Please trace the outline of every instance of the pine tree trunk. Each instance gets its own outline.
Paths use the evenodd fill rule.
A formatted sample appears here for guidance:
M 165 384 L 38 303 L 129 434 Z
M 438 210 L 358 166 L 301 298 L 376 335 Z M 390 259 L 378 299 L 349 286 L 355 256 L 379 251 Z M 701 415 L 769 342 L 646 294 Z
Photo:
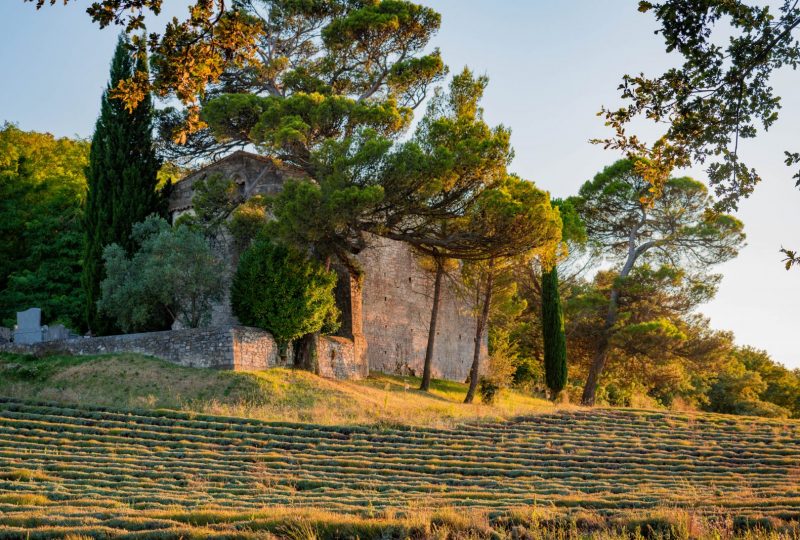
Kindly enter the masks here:
M 427 391 L 430 389 L 432 361 L 435 342 L 437 320 L 440 302 L 441 290 L 441 285 L 444 272 L 444 265 L 442 260 L 436 260 L 436 271 L 434 284 L 433 299 L 426 352 L 422 380 L 420 390 Z
M 542 273 L 542 284 L 541 288 L 542 300 L 542 324 L 545 376 L 545 381 L 550 393 L 551 399 L 555 399 L 558 393 L 565 387 L 567 380 L 567 354 L 563 318 L 558 286 L 558 277 L 557 270 L 554 265 L 551 270 Z
M 470 384 L 464 403 L 472 403 L 479 383 L 480 357 L 483 334 L 488 321 L 493 289 L 493 261 L 490 261 L 487 276 L 486 285 L 482 308 L 476 324 L 476 333 L 474 345 L 473 360 L 470 373 Z
M 614 288 L 611 292 L 608 310 L 602 332 L 588 375 L 582 396 L 581 404 L 585 406 L 591 406 L 595 405 L 596 390 L 606 362 L 609 348 L 611 330 L 616 322 L 618 315 L 618 304 L 620 292 L 619 288 Z M 625 277 L 629 274 L 626 271 L 625 275 L 620 277 Z
M 586 384 L 582 395 L 581 404 L 585 406 L 593 406 L 595 403 L 595 396 L 600 376 L 604 368 L 606 362 L 608 350 L 608 339 L 603 336 L 596 352 L 588 375 Z
M 618 320 L 618 305 L 621 291 L 619 283 L 628 277 L 637 259 L 644 251 L 635 246 L 635 237 L 639 228 L 644 222 L 644 216 L 637 227 L 631 230 L 628 245 L 628 256 L 610 293 L 609 304 L 601 335 L 589 372 L 580 403 L 585 406 L 593 406 L 595 402 L 597 386 L 606 362 L 608 354 L 612 329 Z

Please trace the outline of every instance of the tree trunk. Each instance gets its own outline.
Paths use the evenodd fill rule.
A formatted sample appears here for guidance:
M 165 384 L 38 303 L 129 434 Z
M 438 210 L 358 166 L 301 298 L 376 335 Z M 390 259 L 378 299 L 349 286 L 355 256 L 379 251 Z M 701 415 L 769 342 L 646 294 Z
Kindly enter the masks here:
M 477 321 L 474 347 L 473 360 L 470 373 L 470 384 L 464 403 L 472 403 L 478 386 L 481 347 L 483 334 L 487 324 L 488 320 L 493 289 L 493 260 L 490 260 L 487 275 L 486 285 L 482 309 Z
M 430 387 L 432 360 L 434 348 L 437 322 L 441 293 L 441 284 L 444 272 L 444 265 L 442 260 L 436 260 L 436 271 L 434 284 L 433 299 L 426 352 L 422 380 L 420 390 L 428 391 Z
M 288 361 L 288 353 L 289 343 L 278 343 L 278 349 L 279 359 L 280 365 L 285 366 Z
M 609 342 L 608 338 L 605 334 L 601 339 L 591 365 L 581 399 L 581 404 L 585 406 L 593 406 L 595 402 L 595 396 L 600 376 L 604 368 L 608 354 Z
M 618 305 L 620 293 L 619 286 L 614 286 L 611 292 L 608 310 L 600 338 L 588 375 L 586 384 L 582 395 L 581 404 L 585 406 L 593 406 L 595 402 L 595 396 L 598 383 L 606 362 L 610 343 L 611 331 L 617 320 L 618 316 Z M 620 274 L 619 278 L 623 278 L 627 277 L 633 265 L 635 258 L 629 258 Z

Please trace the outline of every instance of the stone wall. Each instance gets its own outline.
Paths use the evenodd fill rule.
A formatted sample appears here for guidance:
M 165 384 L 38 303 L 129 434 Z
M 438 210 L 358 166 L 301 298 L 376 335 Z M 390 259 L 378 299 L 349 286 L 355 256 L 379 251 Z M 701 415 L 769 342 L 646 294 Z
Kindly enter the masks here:
M 280 357 L 278 346 L 268 332 L 255 328 L 239 326 L 197 328 L 90 338 L 79 338 L 26 345 L 10 343 L 0 343 L 0 351 L 36 354 L 65 353 L 79 355 L 114 353 L 138 353 L 156 357 L 186 367 L 222 369 L 239 371 L 258 370 L 287 365 Z M 343 338 L 323 337 L 319 340 L 317 354 L 321 376 L 340 379 L 358 379 L 368 374 L 368 366 L 355 360 L 352 341 Z M 291 359 L 291 349 L 286 356 Z
M 302 170 L 283 164 L 278 165 L 273 159 L 242 151 L 238 151 L 193 172 L 175 184 L 169 200 L 169 210 L 172 215 L 191 209 L 193 193 L 193 186 L 196 181 L 205 179 L 212 174 L 219 174 L 234 181 L 237 186 L 241 198 L 245 200 L 255 195 L 273 195 L 281 190 L 284 182 L 288 178 L 298 178 L 306 175 Z
M 357 257 L 365 271 L 362 301 L 348 304 L 356 308 L 358 320 L 346 320 L 348 315 L 343 308 L 342 329 L 339 334 L 355 343 L 356 354 L 351 363 L 358 366 L 368 365 L 369 369 L 391 373 L 421 375 L 425 354 L 432 299 L 432 275 L 424 270 L 406 245 L 389 240 L 372 237 L 373 246 Z M 270 159 L 243 152 L 236 152 L 195 172 L 176 184 L 170 200 L 170 211 L 173 219 L 191 210 L 192 185 L 197 181 L 215 172 L 235 180 L 243 200 L 257 194 L 267 195 L 279 192 L 286 178 L 302 176 L 302 172 L 277 164 Z M 443 286 L 432 370 L 435 377 L 463 381 L 467 378 L 473 356 L 475 321 L 471 314 L 470 301 L 460 295 L 451 281 Z M 225 326 L 239 324 L 231 312 L 229 296 L 213 306 L 211 324 Z M 221 277 L 228 285 L 236 263 L 237 256 L 228 236 L 223 234 L 218 238 L 220 254 L 228 263 L 227 273 Z M 337 290 L 337 303 L 344 308 L 342 293 L 341 286 Z M 486 338 L 481 345 L 483 358 L 487 356 Z M 340 364 L 341 373 L 355 371 Z M 355 332 L 360 327 L 364 332 Z
M 364 334 L 367 341 L 367 355 L 370 369 L 389 373 L 422 375 L 432 304 L 433 275 L 423 269 L 416 257 L 404 243 L 373 237 L 373 246 L 364 251 L 359 257 L 362 266 L 366 269 L 364 282 L 363 313 Z M 446 277 L 442 289 L 432 369 L 434 377 L 460 381 L 466 380 L 471 366 L 474 348 L 475 320 L 471 313 L 469 301 L 460 294 L 451 278 Z M 488 356 L 486 337 L 481 345 L 483 360 Z
M 319 369 L 319 375 L 328 378 L 344 380 L 355 380 L 369 376 L 369 366 L 365 361 L 359 362 L 354 353 L 353 341 L 342 337 L 330 336 L 324 336 L 318 341 L 317 352 L 317 358 Z
M 287 364 L 280 359 L 280 352 L 277 344 L 268 332 L 252 327 L 235 326 L 231 328 L 232 335 L 231 344 L 232 370 L 258 370 Z M 288 351 L 289 356 L 292 351 Z

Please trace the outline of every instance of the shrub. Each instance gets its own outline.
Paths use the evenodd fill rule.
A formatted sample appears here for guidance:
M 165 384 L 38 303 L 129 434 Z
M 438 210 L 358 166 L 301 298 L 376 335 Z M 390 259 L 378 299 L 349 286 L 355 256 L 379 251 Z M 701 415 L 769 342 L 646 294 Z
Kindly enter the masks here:
M 100 310 L 115 319 L 120 328 L 126 332 L 153 329 L 154 321 L 165 312 L 186 327 L 194 328 L 205 324 L 210 317 L 212 303 L 221 299 L 225 282 L 219 277 L 224 275 L 223 264 L 214 256 L 203 234 L 184 225 L 173 228 L 162 218 L 152 215 L 143 222 L 134 225 L 134 238 L 141 248 L 129 259 L 124 249 L 115 243 L 107 246 L 103 253 L 107 278 L 101 283 L 101 298 L 98 304 Z
M 265 231 L 267 224 L 266 201 L 263 196 L 256 195 L 241 205 L 231 214 L 231 218 L 228 224 L 228 229 L 232 237 L 236 247 L 240 252 L 247 248 L 259 235 Z
M 493 379 L 486 377 L 481 377 L 479 380 L 478 392 L 481 397 L 482 402 L 486 404 L 493 404 L 498 397 L 502 387 Z
M 338 311 L 335 305 L 334 290 L 336 282 L 336 274 L 296 250 L 274 243 L 263 237 L 256 240 L 242 255 L 232 283 L 231 300 L 234 313 L 243 324 L 264 329 L 272 334 L 284 355 L 289 344 L 302 336 L 320 331 L 333 332 L 338 326 Z
M 22 493 L 8 493 L 6 494 L 0 494 L 0 504 L 7 504 L 21 506 L 41 506 L 49 504 L 50 500 L 45 496 L 36 494 Z
M 512 340 L 507 331 L 500 329 L 490 329 L 489 343 L 490 355 L 488 365 L 488 377 L 492 379 L 499 387 L 505 388 L 510 386 L 514 381 L 515 374 L 519 360 L 518 344 Z

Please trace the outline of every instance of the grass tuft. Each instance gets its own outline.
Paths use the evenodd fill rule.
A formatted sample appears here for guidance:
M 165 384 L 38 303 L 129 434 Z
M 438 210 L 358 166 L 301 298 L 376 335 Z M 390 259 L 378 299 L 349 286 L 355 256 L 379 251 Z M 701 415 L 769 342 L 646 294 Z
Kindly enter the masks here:
M 45 496 L 36 494 L 18 493 L 5 493 L 0 495 L 0 504 L 7 504 L 19 506 L 44 506 L 49 504 L 50 500 Z

